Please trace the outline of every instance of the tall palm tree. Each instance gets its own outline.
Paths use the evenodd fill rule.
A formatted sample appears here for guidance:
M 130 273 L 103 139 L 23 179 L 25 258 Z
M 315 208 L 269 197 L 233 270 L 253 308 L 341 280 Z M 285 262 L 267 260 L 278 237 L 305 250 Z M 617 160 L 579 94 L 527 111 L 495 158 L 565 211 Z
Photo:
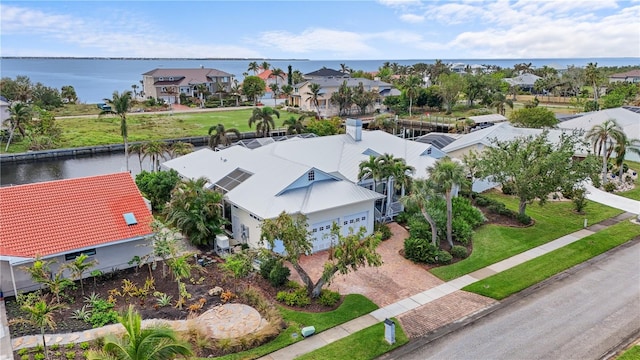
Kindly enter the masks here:
M 598 87 L 597 87 L 601 76 L 600 69 L 597 68 L 597 62 L 595 63 L 589 62 L 585 69 L 585 76 L 589 84 L 593 86 L 594 98 L 594 103 L 596 107 L 596 110 L 598 110 Z
M 508 99 L 507 97 L 504 93 L 500 92 L 497 92 L 493 94 L 491 106 L 496 108 L 496 112 L 504 116 L 506 111 L 505 105 L 508 106 L 512 109 L 514 108 L 514 103 L 512 99 Z
M 191 153 L 194 149 L 194 145 L 190 143 L 186 142 L 178 141 L 171 144 L 169 152 L 171 158 L 175 158 L 181 156 Z
M 358 180 L 361 181 L 368 178 L 371 178 L 373 182 L 373 191 L 377 191 L 377 182 L 382 179 L 382 167 L 377 160 L 377 157 L 373 155 L 370 155 L 368 160 L 360 162 L 359 167 Z
M 447 241 L 451 247 L 453 246 L 452 235 L 452 192 L 455 186 L 461 186 L 466 180 L 465 171 L 464 166 L 459 163 L 454 161 L 447 156 L 445 156 L 437 161 L 434 166 L 427 168 L 430 178 L 444 191 L 447 209 Z
M 196 89 L 198 93 L 198 97 L 200 101 L 200 108 L 204 108 L 206 97 L 209 92 L 209 90 L 206 84 L 202 83 L 200 84 L 195 85 L 195 89 Z
M 608 119 L 601 124 L 593 126 L 593 127 L 585 133 L 585 138 L 593 144 L 594 153 L 599 156 L 602 156 L 602 184 L 606 184 L 607 176 L 606 178 L 608 160 L 613 150 L 614 143 L 624 141 L 624 132 L 615 119 Z
M 257 74 L 260 68 L 257 62 L 254 61 L 249 63 L 247 71 L 253 71 L 255 75 L 256 74 Z
M 111 99 L 106 98 L 103 100 L 111 105 L 111 110 L 103 110 L 99 115 L 114 114 L 120 117 L 120 131 L 123 138 L 125 154 L 126 170 L 129 171 L 128 137 L 128 133 L 126 117 L 127 112 L 129 111 L 132 105 L 132 93 L 129 91 L 125 91 L 120 94 L 115 90 Z
M 401 84 L 401 88 L 404 90 L 410 101 L 409 104 L 409 118 L 412 114 L 412 104 L 413 98 L 418 95 L 424 83 L 422 78 L 416 75 L 410 75 L 405 77 Z
M 351 73 L 351 70 L 346 64 L 342 63 L 340 64 L 341 70 L 341 72 L 345 74 L 347 74 Z
M 304 131 L 304 122 L 303 122 L 306 117 L 306 115 L 302 115 L 297 118 L 295 116 L 291 115 L 289 118 L 284 120 L 282 125 L 287 127 L 287 134 L 302 134 Z
M 45 336 L 45 327 L 54 330 L 57 326 L 54 317 L 54 313 L 62 309 L 66 308 L 66 306 L 62 304 L 49 303 L 46 297 L 41 298 L 34 301 L 35 302 L 26 303 L 20 306 L 20 310 L 26 313 L 26 317 L 13 319 L 9 323 L 22 323 L 31 325 L 39 328 L 44 348 L 45 358 L 48 358 Z
M 136 84 L 135 84 L 131 85 L 131 86 L 133 90 L 133 93 L 134 99 L 137 98 L 138 93 L 137 90 L 140 87 Z
M 432 235 L 432 244 L 437 247 L 437 229 L 436 222 L 426 210 L 428 202 L 439 196 L 437 189 L 436 191 L 437 186 L 432 179 L 417 179 L 413 181 L 410 194 L 401 198 L 401 202 L 406 206 L 414 205 L 418 207 L 426 221 L 430 224 Z
M 264 61 L 264 63 L 263 61 L 261 65 L 260 63 L 260 69 L 261 67 L 262 71 L 266 71 L 270 69 L 271 64 L 266 61 Z
M 99 263 L 96 259 L 88 261 L 89 256 L 83 253 L 81 255 L 76 257 L 73 261 L 65 264 L 64 267 L 70 270 L 73 280 L 80 280 L 81 288 L 82 295 L 84 296 L 83 278 L 83 274 L 89 269 L 93 267 Z
M 211 149 L 215 149 L 219 145 L 228 146 L 232 143 L 231 139 L 227 134 L 231 133 L 235 134 L 236 139 L 240 139 L 241 135 L 238 129 L 234 128 L 226 129 L 223 124 L 218 124 L 218 125 L 210 127 L 208 133 L 210 136 L 208 145 Z
M 137 143 L 130 144 L 129 147 L 129 156 L 136 154 L 138 158 L 140 167 L 140 171 L 142 171 L 143 163 L 142 151 L 144 143 L 140 142 L 135 142 Z
M 277 100 L 279 92 L 279 87 L 277 83 L 271 83 L 269 86 L 269 87 L 273 94 L 274 102 L 274 106 L 277 106 Z
M 234 79 L 234 81 L 230 89 L 230 94 L 234 99 L 235 97 L 236 107 L 240 106 L 239 105 L 239 99 L 241 98 L 242 90 L 242 89 L 237 80 Z
M 415 173 L 415 169 L 413 166 L 407 165 L 404 159 L 400 158 L 395 158 L 393 163 L 390 166 L 390 170 L 389 172 L 393 179 L 393 189 L 401 191 L 400 195 L 402 198 L 405 194 L 405 190 L 409 188 L 412 182 L 412 178 L 411 175 Z M 391 209 L 392 194 L 390 194 L 389 199 L 390 204 L 387 208 L 387 216 L 391 217 Z
M 143 155 L 143 160 L 149 157 L 151 162 L 151 171 L 154 172 L 158 170 L 159 166 L 159 162 L 161 158 L 166 160 L 167 155 L 169 155 L 169 147 L 165 142 L 157 140 L 153 140 L 147 142 L 143 144 L 141 151 Z
M 319 105 L 319 97 L 320 97 L 325 94 L 321 92 L 321 85 L 317 83 L 310 83 L 309 86 L 309 90 L 303 95 L 309 96 L 308 100 L 312 105 L 316 107 L 316 111 L 318 115 L 319 116 L 320 116 Z
M 91 350 L 87 355 L 87 359 L 92 360 L 172 360 L 180 356 L 187 358 L 193 355 L 189 345 L 179 339 L 175 331 L 169 327 L 162 327 L 156 326 L 143 329 L 141 325 L 142 319 L 139 313 L 135 311 L 133 305 L 129 305 L 127 311 L 117 317 L 127 332 L 120 339 L 112 334 L 109 334 L 105 337 L 102 351 Z
M 625 157 L 628 152 L 631 152 L 637 155 L 640 155 L 640 139 L 630 139 L 623 133 L 621 138 L 617 141 L 613 148 L 616 156 L 615 159 L 615 164 L 619 170 L 618 178 L 619 182 L 623 181 L 622 177 L 623 173 L 623 166 Z
M 266 137 L 270 134 L 271 129 L 275 128 L 274 115 L 278 118 L 280 117 L 279 111 L 274 109 L 266 106 L 261 108 L 254 108 L 252 115 L 249 119 L 248 123 L 250 128 L 255 122 L 256 126 L 256 132 L 257 136 L 261 136 Z
M 4 122 L 8 124 L 9 130 L 9 136 L 5 150 L 6 152 L 12 140 L 15 130 L 18 130 L 23 137 L 26 135 L 25 128 L 27 124 L 31 121 L 32 116 L 31 109 L 26 103 L 20 102 L 16 102 L 11 105 L 8 110 L 9 116 Z

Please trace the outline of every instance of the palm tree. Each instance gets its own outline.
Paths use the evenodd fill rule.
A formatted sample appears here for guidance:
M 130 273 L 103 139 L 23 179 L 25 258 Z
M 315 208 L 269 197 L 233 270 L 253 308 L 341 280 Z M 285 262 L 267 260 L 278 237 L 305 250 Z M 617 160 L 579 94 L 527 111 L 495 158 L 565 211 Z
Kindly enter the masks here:
M 415 173 L 415 169 L 413 166 L 407 165 L 404 159 L 400 158 L 395 158 L 393 163 L 390 166 L 389 173 L 393 179 L 393 189 L 401 191 L 400 195 L 402 198 L 405 194 L 405 190 L 409 188 L 412 182 L 412 178 L 411 175 Z M 387 216 L 391 218 L 391 209 L 392 193 L 389 197 L 390 204 L 387 208 Z
M 597 111 L 598 109 L 598 88 L 597 88 L 600 77 L 600 69 L 597 68 L 597 63 L 593 63 L 589 62 L 585 69 L 585 76 L 587 80 L 593 87 L 594 97 L 594 101 L 593 99 Z
M 254 109 L 248 123 L 250 128 L 256 122 L 256 135 L 265 137 L 269 135 L 271 129 L 275 128 L 275 123 L 273 117 L 274 114 L 277 118 L 281 117 L 279 111 L 266 106 L 261 108 L 254 108 Z
M 496 108 L 496 112 L 504 116 L 506 111 L 505 105 L 509 106 L 512 110 L 514 107 L 514 103 L 512 99 L 508 99 L 505 94 L 500 92 L 497 92 L 493 94 L 493 100 L 490 106 Z
M 125 91 L 120 94 L 115 90 L 111 99 L 106 98 L 103 100 L 111 105 L 111 110 L 103 110 L 99 115 L 114 114 L 120 116 L 120 130 L 123 138 L 125 154 L 126 170 L 129 171 L 128 152 L 128 132 L 126 119 L 126 115 L 132 105 L 132 93 L 129 91 Z
M 402 81 L 401 87 L 409 98 L 410 102 L 409 103 L 409 118 L 412 114 L 412 102 L 414 97 L 418 95 L 423 84 L 423 79 L 418 76 L 414 75 L 410 75 Z
M 368 160 L 360 162 L 359 167 L 358 180 L 361 181 L 367 178 L 371 178 L 373 182 L 373 191 L 377 191 L 377 181 L 382 180 L 382 168 L 377 160 L 376 156 L 370 155 Z
M 277 83 L 273 83 L 269 85 L 269 87 L 271 90 L 273 94 L 274 102 L 274 106 L 277 106 L 277 100 L 279 92 L 279 88 Z
M 137 98 L 138 93 L 137 90 L 140 87 L 136 84 L 135 84 L 131 85 L 131 86 L 133 90 L 133 93 L 134 99 Z
M 464 166 L 459 163 L 454 161 L 447 156 L 445 156 L 437 161 L 433 167 L 426 168 L 430 178 L 444 191 L 447 208 L 447 241 L 451 247 L 453 246 L 452 235 L 452 192 L 455 186 L 461 186 L 466 179 Z
M 345 74 L 347 74 L 351 73 L 351 70 L 346 64 L 342 63 L 341 65 L 340 63 L 341 72 Z
M 190 143 L 186 142 L 179 141 L 172 143 L 169 150 L 170 156 L 171 158 L 175 158 L 181 156 L 191 153 L 194 149 L 194 145 Z
M 406 206 L 414 205 L 418 207 L 426 221 L 430 224 L 432 235 L 432 244 L 437 247 L 437 227 L 435 221 L 426 210 L 429 201 L 439 196 L 437 190 L 436 191 L 437 186 L 432 179 L 415 179 L 412 183 L 411 193 L 401 198 L 401 202 Z
M 138 157 L 140 168 L 141 172 L 142 170 L 143 162 L 143 158 L 142 156 L 143 152 L 143 147 L 144 143 L 138 142 L 130 145 L 128 151 L 129 149 L 129 156 L 136 154 Z
M 261 65 L 260 63 L 260 68 L 261 68 L 263 72 L 269 70 L 271 65 L 272 64 L 270 64 L 266 61 L 264 61 L 264 63 L 263 61 Z
M 169 152 L 169 147 L 165 142 L 157 140 L 153 140 L 147 142 L 143 144 L 141 151 L 143 155 L 142 158 L 143 160 L 148 157 L 150 157 L 151 165 L 151 171 L 154 172 L 158 170 L 160 158 L 165 159 Z
M 316 109 L 318 116 L 320 116 L 319 105 L 319 97 L 320 97 L 325 94 L 321 92 L 321 85 L 317 83 L 310 83 L 309 86 L 309 91 L 304 94 L 307 96 L 309 96 L 308 101 L 310 101 L 312 105 L 316 107 Z
M 640 155 L 640 139 L 629 139 L 624 132 L 622 138 L 619 138 L 612 150 L 616 153 L 615 161 L 615 165 L 619 168 L 619 172 L 618 176 L 619 182 L 622 182 L 624 159 L 628 151 L 637 154 L 635 155 Z
M 198 83 L 195 87 L 198 93 L 198 97 L 200 101 L 200 108 L 204 108 L 206 97 L 209 92 L 207 85 L 203 83 L 199 84 Z
M 302 115 L 297 118 L 295 116 L 291 115 L 289 118 L 283 121 L 283 126 L 287 126 L 287 134 L 302 134 L 304 131 L 304 124 L 303 122 L 306 116 L 307 115 Z
M 38 299 L 33 302 L 26 303 L 20 306 L 21 311 L 26 312 L 26 318 L 18 318 L 11 320 L 11 323 L 22 323 L 31 325 L 39 328 L 44 348 L 45 358 L 48 358 L 47 348 L 45 338 L 45 328 L 47 327 L 53 331 L 57 326 L 54 317 L 54 313 L 62 309 L 66 308 L 66 306 L 62 304 L 49 303 L 45 297 Z
M 234 82 L 230 89 L 231 91 L 231 96 L 235 98 L 236 103 L 236 107 L 240 106 L 239 105 L 239 100 L 241 96 L 241 87 L 238 82 L 238 81 L 234 79 Z
M 253 71 L 255 75 L 256 74 L 257 74 L 260 68 L 257 62 L 253 61 L 254 62 L 250 62 L 248 66 L 248 71 Z
M 236 135 L 236 139 L 240 139 L 241 133 L 236 128 L 226 129 L 223 124 L 218 124 L 218 125 L 210 127 L 208 133 L 210 136 L 208 145 L 211 149 L 215 149 L 219 145 L 228 146 L 232 143 L 231 138 L 226 134 L 232 133 Z
M 624 137 L 624 132 L 618 124 L 615 119 L 609 119 L 599 125 L 596 125 L 586 132 L 585 137 L 588 141 L 592 142 L 594 151 L 598 156 L 602 156 L 603 167 L 602 168 L 602 184 L 606 184 L 607 176 L 606 178 L 608 160 L 613 150 L 614 143 L 623 142 Z
M 182 285 L 181 279 L 190 278 L 193 267 L 188 261 L 191 256 L 190 254 L 186 254 L 186 255 L 174 257 L 168 260 L 168 264 L 171 271 L 178 286 L 179 299 L 178 303 L 180 307 L 184 301 Z
M 8 110 L 9 112 L 9 117 L 4 122 L 9 124 L 9 136 L 5 151 L 8 151 L 8 148 L 11 142 L 16 129 L 18 130 L 23 137 L 26 135 L 25 128 L 27 124 L 31 121 L 32 116 L 31 112 L 31 108 L 26 104 L 21 102 L 16 102 L 11 105 Z
M 142 319 L 139 313 L 135 311 L 133 305 L 129 305 L 127 311 L 118 316 L 118 320 L 127 332 L 120 338 L 115 337 L 112 333 L 105 336 L 103 349 L 99 351 L 92 350 L 87 353 L 87 360 L 172 360 L 179 356 L 186 357 L 191 356 L 192 352 L 189 345 L 179 339 L 175 331 L 169 327 L 162 327 L 156 326 L 143 329 L 141 325 Z
M 69 269 L 74 280 L 80 280 L 82 294 L 84 297 L 83 276 L 84 272 L 98 264 L 98 261 L 94 259 L 95 260 L 85 261 L 90 257 L 83 253 L 81 255 L 76 257 L 73 261 L 64 265 L 65 268 Z

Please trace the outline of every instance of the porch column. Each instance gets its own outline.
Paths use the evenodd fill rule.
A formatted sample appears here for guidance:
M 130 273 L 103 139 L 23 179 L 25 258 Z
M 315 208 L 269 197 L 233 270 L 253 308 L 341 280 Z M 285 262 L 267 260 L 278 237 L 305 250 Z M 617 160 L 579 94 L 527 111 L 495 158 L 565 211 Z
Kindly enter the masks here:
M 13 288 L 14 292 L 14 296 L 17 297 L 17 290 L 16 286 L 14 273 L 13 268 L 13 266 L 10 261 L 9 263 L 10 271 L 12 283 Z

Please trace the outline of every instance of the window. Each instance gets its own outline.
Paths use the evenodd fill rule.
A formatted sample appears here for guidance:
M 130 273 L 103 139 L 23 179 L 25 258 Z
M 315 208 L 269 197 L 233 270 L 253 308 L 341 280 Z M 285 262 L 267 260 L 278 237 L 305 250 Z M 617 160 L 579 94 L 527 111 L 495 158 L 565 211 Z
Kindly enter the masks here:
M 314 181 L 315 177 L 315 173 L 314 170 L 312 170 L 308 172 L 308 181 Z
M 166 92 L 167 90 L 167 88 L 166 87 L 162 87 L 161 90 L 162 92 Z
M 159 77 L 158 81 L 164 81 L 164 77 Z
M 174 78 L 173 77 L 169 77 L 169 81 L 174 81 Z
M 350 223 L 354 223 L 354 219 L 352 219 L 348 222 Z
M 366 217 L 363 216 L 361 219 L 363 221 L 365 221 Z
M 344 223 L 344 225 L 348 225 L 348 221 L 344 221 L 343 225 Z
M 322 226 L 318 229 L 321 231 L 323 231 L 324 230 L 324 226 Z
M 79 256 L 82 254 L 84 254 L 88 256 L 92 256 L 96 254 L 96 250 L 94 249 L 90 249 L 82 251 L 66 254 L 65 255 L 65 261 L 70 261 L 74 260 Z

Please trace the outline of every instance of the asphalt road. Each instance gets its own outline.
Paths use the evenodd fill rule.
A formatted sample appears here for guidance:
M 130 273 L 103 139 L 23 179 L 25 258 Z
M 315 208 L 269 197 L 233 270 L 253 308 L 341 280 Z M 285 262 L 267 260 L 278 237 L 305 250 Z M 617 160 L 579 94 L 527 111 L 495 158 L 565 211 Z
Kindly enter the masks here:
M 600 359 L 624 341 L 638 335 L 640 328 L 640 242 L 635 241 L 633 245 L 622 247 L 604 255 L 596 262 L 583 265 L 574 270 L 570 270 L 568 275 L 483 317 L 467 326 L 431 342 L 416 340 L 414 344 L 406 349 L 389 355 L 393 358 L 410 360 L 415 359 L 455 359 L 490 360 L 507 359 L 511 360 L 548 359 L 560 360 L 569 359 Z

